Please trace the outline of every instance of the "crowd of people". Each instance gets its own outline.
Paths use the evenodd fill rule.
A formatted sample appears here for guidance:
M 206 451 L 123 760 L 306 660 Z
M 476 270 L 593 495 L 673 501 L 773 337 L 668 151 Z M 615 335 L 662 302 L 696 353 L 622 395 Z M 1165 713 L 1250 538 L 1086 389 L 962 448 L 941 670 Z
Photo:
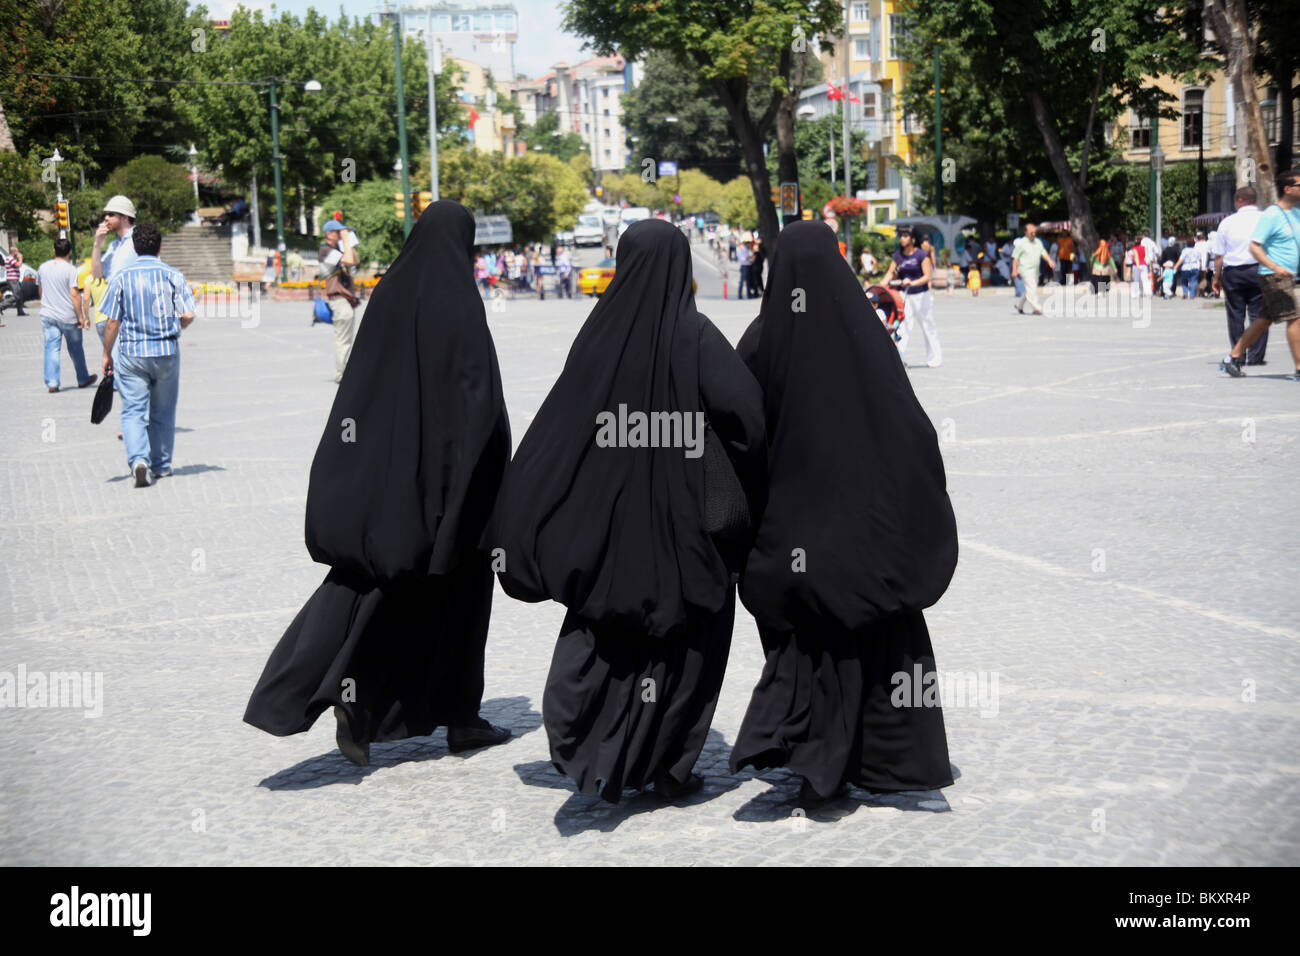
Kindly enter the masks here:
M 568 247 L 553 240 L 549 247 L 549 263 L 545 244 L 536 243 L 523 247 L 497 247 L 478 252 L 474 258 L 474 277 L 481 296 L 485 300 L 500 294 L 514 295 L 532 292 L 544 300 L 549 277 L 552 290 L 557 297 L 573 298 L 575 266 Z

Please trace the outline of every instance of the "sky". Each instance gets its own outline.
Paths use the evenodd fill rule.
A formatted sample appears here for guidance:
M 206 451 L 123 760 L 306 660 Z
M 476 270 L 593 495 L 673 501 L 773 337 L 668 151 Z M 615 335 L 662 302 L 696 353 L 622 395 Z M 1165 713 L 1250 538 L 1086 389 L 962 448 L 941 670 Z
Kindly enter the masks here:
M 549 71 L 552 65 L 561 61 L 575 63 L 592 56 L 591 51 L 582 51 L 582 40 L 561 31 L 560 3 L 555 0 L 510 0 L 518 11 L 520 26 L 515 52 L 516 69 L 528 76 L 535 78 Z M 206 0 L 205 4 L 212 19 L 225 19 L 238 5 L 255 10 L 287 12 L 300 17 L 311 7 L 333 20 L 337 20 L 344 5 L 337 0 L 280 0 L 275 4 L 258 0 Z M 380 6 L 378 0 L 360 0 L 346 5 L 346 16 L 362 18 Z M 466 5 L 470 0 L 452 0 Z

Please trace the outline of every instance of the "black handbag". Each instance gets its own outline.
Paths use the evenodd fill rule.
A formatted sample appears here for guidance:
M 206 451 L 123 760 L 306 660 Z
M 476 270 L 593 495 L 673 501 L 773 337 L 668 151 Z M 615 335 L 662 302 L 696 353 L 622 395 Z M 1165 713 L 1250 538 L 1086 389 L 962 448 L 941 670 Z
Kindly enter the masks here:
M 106 418 L 112 408 L 114 389 L 114 379 L 113 372 L 108 372 L 101 381 L 97 388 L 92 402 L 91 419 L 91 424 L 99 424 Z
M 704 472 L 704 522 L 706 531 L 715 539 L 747 543 L 752 533 L 752 522 L 748 500 L 743 487 L 722 441 L 706 420 L 705 424 L 703 458 Z

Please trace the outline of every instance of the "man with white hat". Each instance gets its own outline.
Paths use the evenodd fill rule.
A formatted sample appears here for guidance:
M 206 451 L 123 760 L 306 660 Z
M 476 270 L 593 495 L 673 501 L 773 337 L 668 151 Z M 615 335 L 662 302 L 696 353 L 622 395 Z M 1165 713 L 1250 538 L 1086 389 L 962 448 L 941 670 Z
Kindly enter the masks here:
M 115 274 L 133 263 L 136 258 L 132 237 L 137 210 L 134 204 L 124 195 L 115 195 L 104 206 L 104 217 L 94 235 L 92 258 L 92 275 L 97 279 L 111 280 Z M 117 236 L 104 250 L 103 246 L 105 239 L 111 231 Z

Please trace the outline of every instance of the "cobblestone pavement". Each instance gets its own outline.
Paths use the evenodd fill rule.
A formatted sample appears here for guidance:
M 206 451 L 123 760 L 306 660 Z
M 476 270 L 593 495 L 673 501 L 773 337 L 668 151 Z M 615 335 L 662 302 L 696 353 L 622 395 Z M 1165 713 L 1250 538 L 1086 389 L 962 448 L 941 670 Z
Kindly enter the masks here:
M 578 796 L 550 766 L 538 706 L 562 609 L 516 603 L 498 592 L 488 648 L 484 715 L 517 731 L 511 744 L 462 757 L 448 753 L 444 734 L 373 747 L 374 766 L 357 769 L 336 751 L 328 714 L 308 734 L 278 740 L 241 723 L 244 705 L 271 647 L 325 573 L 306 556 L 301 533 L 308 468 L 333 393 L 331 329 L 309 326 L 309 303 L 266 304 L 250 319 L 202 317 L 184 337 L 175 476 L 145 490 L 131 487 L 114 417 L 89 425 L 90 391 L 45 392 L 38 318 L 9 318 L 0 336 L 5 494 L 0 505 L 0 681 L 59 671 L 102 675 L 102 698 L 80 707 L 5 707 L 0 723 L 0 864 L 413 864 L 446 863 L 747 864 L 1300 864 L 1300 813 L 1291 791 L 1300 773 L 1299 521 L 1293 488 L 1300 469 L 1300 397 L 1280 334 L 1269 345 L 1270 364 L 1237 381 L 1215 371 L 1227 337 L 1221 306 L 1156 301 L 1136 321 L 1112 301 L 1103 314 L 1068 314 L 1057 291 L 1057 315 L 1020 317 L 1003 295 L 937 297 L 944 366 L 925 368 L 919 335 L 910 353 L 912 381 L 940 433 L 961 536 L 961 560 L 949 592 L 927 615 L 941 672 L 987 696 L 949 697 L 945 715 L 957 783 L 944 791 L 875 797 L 862 793 L 803 818 L 795 810 L 796 781 L 783 771 L 728 775 L 727 756 L 763 660 L 753 620 L 739 608 L 729 671 L 700 769 L 707 790 L 680 807 L 638 795 L 615 807 Z M 517 441 L 557 373 L 591 301 L 546 299 L 490 312 Z M 704 299 L 701 304 L 734 343 L 755 311 L 753 303 Z

